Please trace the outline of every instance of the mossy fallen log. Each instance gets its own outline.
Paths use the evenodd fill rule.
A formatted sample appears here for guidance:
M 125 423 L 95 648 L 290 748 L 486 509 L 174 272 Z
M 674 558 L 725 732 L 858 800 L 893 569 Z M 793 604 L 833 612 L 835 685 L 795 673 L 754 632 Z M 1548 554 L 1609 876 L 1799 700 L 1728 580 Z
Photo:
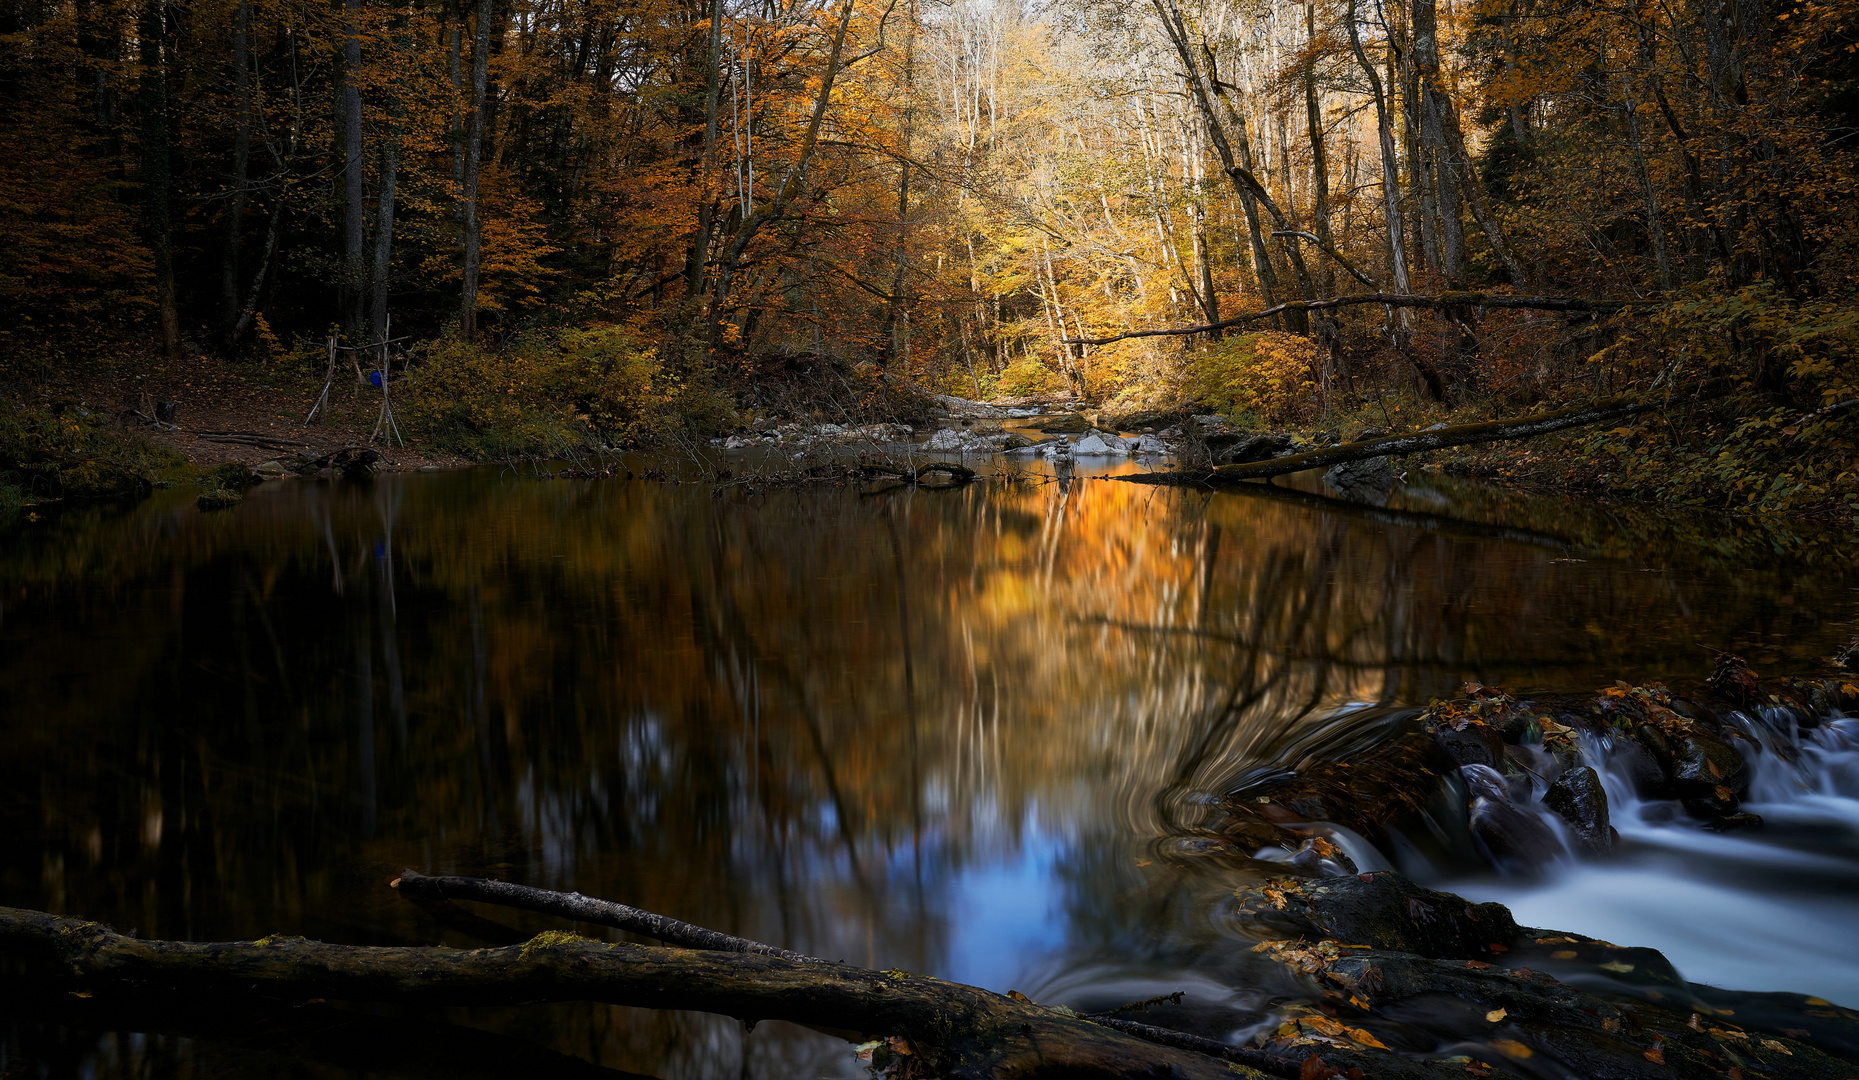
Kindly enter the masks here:
M 751 953 L 704 951 L 604 943 L 561 932 L 546 932 L 520 945 L 483 949 L 346 946 L 285 937 L 214 943 L 139 940 L 97 924 L 17 908 L 0 908 L 0 955 L 26 964 L 34 977 L 65 990 L 220 994 L 242 992 L 301 1000 L 316 998 L 438 1006 L 486 1006 L 577 1000 L 645 1008 L 705 1011 L 752 1021 L 775 1019 L 905 1037 L 937 1076 L 956 1078 L 1112 1077 L 1241 1078 L 1265 1074 L 1208 1056 L 1138 1040 L 1100 1025 L 984 990 L 898 970 L 880 971 Z

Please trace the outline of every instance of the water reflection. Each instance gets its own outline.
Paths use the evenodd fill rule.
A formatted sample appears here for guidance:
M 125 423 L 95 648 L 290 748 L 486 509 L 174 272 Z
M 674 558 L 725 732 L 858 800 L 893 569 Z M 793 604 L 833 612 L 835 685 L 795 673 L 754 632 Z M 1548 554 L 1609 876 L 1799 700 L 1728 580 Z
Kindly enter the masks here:
M 1241 1031 L 1272 989 L 1221 915 L 1239 871 L 1230 861 L 1174 858 L 1208 824 L 1211 794 L 1297 761 L 1301 740 L 1341 707 L 1423 702 L 1467 680 L 1564 690 L 1703 670 L 1702 644 L 1739 649 L 1759 665 L 1805 671 L 1845 640 L 1854 568 L 1836 538 L 1570 508 L 1444 484 L 1400 489 L 1385 507 L 1360 507 L 1308 491 L 1217 495 L 1116 483 L 1079 474 L 946 491 L 777 490 L 541 481 L 484 471 L 349 484 L 267 484 L 234 511 L 202 515 L 178 492 L 129 509 L 90 507 L 0 543 L 0 902 L 72 913 L 155 936 L 206 939 L 289 933 L 352 943 L 475 942 L 398 903 L 382 883 L 402 866 L 579 889 L 810 953 L 1030 992 L 1041 1000 L 1122 1001 L 1187 987 L 1211 1034 Z M 531 1040 L 608 1068 L 684 1075 L 851 1075 L 843 1042 L 801 1030 L 574 1005 L 426 1017 Z M 42 1063 L 80 1058 L 102 1076 L 199 1053 L 216 1038 L 101 1041 L 73 1017 L 14 1017 L 0 1053 Z M 235 1071 L 231 1050 L 193 1060 L 202 1072 Z

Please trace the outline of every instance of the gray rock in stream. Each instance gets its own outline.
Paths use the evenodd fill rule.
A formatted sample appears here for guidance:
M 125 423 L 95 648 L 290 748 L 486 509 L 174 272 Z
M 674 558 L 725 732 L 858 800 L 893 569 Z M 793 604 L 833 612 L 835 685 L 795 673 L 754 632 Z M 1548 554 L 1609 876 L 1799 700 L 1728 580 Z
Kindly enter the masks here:
M 1618 835 L 1611 826 L 1609 807 L 1605 791 L 1598 775 L 1593 768 L 1583 765 L 1565 771 L 1550 787 L 1542 801 L 1569 824 L 1589 852 L 1596 855 L 1612 854 Z
M 1267 460 L 1290 453 L 1294 443 L 1290 436 L 1281 434 L 1259 434 L 1238 438 L 1216 456 L 1216 464 L 1242 464 Z M 1211 448 L 1214 444 L 1214 439 L 1208 439 Z
M 1339 489 L 1355 489 L 1384 490 L 1392 486 L 1394 477 L 1392 467 L 1386 456 L 1338 464 L 1325 473 L 1324 482 Z

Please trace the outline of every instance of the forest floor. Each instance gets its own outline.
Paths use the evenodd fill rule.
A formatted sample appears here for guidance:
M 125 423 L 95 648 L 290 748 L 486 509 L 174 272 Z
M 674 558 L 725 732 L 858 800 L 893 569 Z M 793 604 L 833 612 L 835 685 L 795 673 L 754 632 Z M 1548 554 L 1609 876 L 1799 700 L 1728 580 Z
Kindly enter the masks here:
M 290 455 L 297 446 L 328 452 L 345 446 L 369 444 L 380 412 L 380 389 L 358 383 L 353 370 L 339 369 L 326 407 L 310 425 L 303 423 L 322 390 L 323 377 L 199 356 L 172 365 L 140 361 L 132 367 L 109 367 L 45 383 L 35 395 L 47 401 L 65 401 L 126 422 L 155 445 L 178 452 L 201 469 L 236 461 L 252 465 Z M 382 447 L 381 471 L 396 471 L 467 466 L 467 459 L 410 443 L 404 447 L 397 444 Z M 167 430 L 135 416 L 154 417 L 156 402 L 174 402 L 176 430 Z M 271 447 L 218 441 L 229 433 L 275 441 Z

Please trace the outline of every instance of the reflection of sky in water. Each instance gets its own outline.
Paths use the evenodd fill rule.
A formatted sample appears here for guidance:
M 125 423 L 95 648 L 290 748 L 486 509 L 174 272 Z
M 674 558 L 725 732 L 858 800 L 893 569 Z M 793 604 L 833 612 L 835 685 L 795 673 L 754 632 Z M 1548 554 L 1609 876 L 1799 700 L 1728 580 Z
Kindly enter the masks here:
M 1065 1001 L 1114 1004 L 1189 986 L 1218 1034 L 1257 1020 L 1245 946 L 1218 913 L 1237 881 L 1214 864 L 1172 869 L 1156 848 L 1206 822 L 1212 794 L 1274 761 L 1292 766 L 1315 720 L 1346 704 L 1422 703 L 1467 681 L 1568 689 L 1699 672 L 1699 641 L 1742 651 L 1770 671 L 1804 670 L 1839 643 L 1853 607 L 1846 564 L 1776 556 L 1820 551 L 1819 542 L 1528 500 L 1440 483 L 1365 509 L 1285 487 L 1219 496 L 1090 480 L 866 497 L 821 489 L 713 496 L 708 488 L 538 482 L 486 472 L 382 479 L 370 487 L 267 483 L 235 511 L 207 518 L 164 494 L 130 511 L 78 510 L 39 533 L 0 538 L 0 740 L 0 828 L 22 840 L 0 849 L 0 903 L 66 911 L 159 936 L 219 938 L 293 932 L 332 941 L 463 944 L 384 894 L 383 882 L 405 864 L 575 889 L 806 951 Z M 1517 905 L 1520 920 L 1668 950 L 1686 975 L 1731 986 L 1812 989 L 1854 1002 L 1854 978 L 1815 957 L 1855 934 L 1852 846 L 1796 845 L 1824 889 L 1770 889 L 1779 833 L 1719 837 L 1621 825 L 1648 855 L 1530 885 L 1466 885 Z M 612 1062 L 683 1077 L 735 1072 L 741 1039 L 730 1025 L 682 1018 L 622 1022 L 611 1010 L 562 1011 L 548 1027 L 557 1049 L 623 1046 Z M 758 1059 L 750 1075 L 843 1074 L 843 1047 L 789 1030 L 795 1053 Z M 1806 798 L 1774 808 L 1778 826 L 1792 813 L 1827 815 Z M 554 924 L 510 915 L 525 933 Z
M 939 977 L 1001 991 L 1029 986 L 1041 955 L 1061 950 L 1068 936 L 1062 883 L 1054 873 L 1054 866 L 1069 840 L 1046 833 L 1030 820 L 1022 829 L 1017 846 L 996 852 L 995 858 L 962 870 L 951 883 L 946 970 Z

